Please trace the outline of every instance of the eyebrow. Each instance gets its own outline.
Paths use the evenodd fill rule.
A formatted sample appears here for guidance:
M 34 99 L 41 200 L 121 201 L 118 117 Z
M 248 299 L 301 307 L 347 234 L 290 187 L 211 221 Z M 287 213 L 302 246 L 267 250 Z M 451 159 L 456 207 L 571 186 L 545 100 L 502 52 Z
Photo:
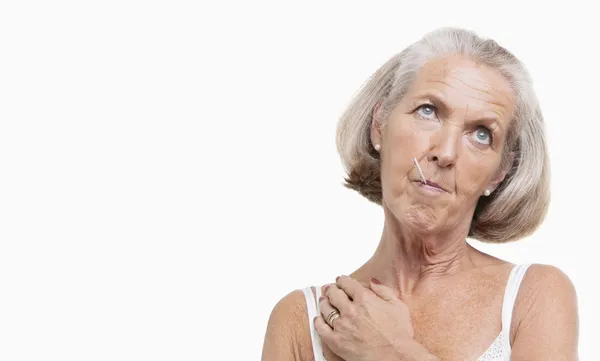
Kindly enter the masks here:
M 443 112 L 447 113 L 450 108 L 449 104 L 444 100 L 443 96 L 437 94 L 432 92 L 423 92 L 425 93 L 417 94 L 414 98 L 413 103 L 419 103 L 426 100 L 442 110 Z
M 431 103 L 443 113 L 448 113 L 451 108 L 444 98 L 441 94 L 437 94 L 437 92 L 428 91 L 417 95 L 413 97 L 413 102 L 415 106 L 419 103 L 423 101 L 427 101 Z M 480 124 L 485 123 L 489 124 L 489 123 L 493 124 L 499 128 L 497 129 L 504 130 L 503 124 L 499 120 L 497 115 L 493 116 L 483 116 L 477 117 L 475 123 Z

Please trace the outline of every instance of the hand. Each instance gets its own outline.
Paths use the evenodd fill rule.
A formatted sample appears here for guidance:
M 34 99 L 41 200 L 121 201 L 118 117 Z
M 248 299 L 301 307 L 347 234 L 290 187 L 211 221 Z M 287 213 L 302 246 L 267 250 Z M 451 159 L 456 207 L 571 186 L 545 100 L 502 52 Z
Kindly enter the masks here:
M 320 307 L 322 315 L 315 318 L 315 328 L 322 340 L 335 353 L 347 361 L 402 360 L 424 359 L 424 355 L 432 356 L 420 345 L 413 339 L 414 333 L 408 308 L 395 294 L 393 290 L 383 285 L 375 279 L 371 281 L 370 288 L 364 287 L 357 281 L 347 276 L 340 276 L 334 285 L 329 286 L 320 301 Z M 333 329 L 324 320 L 334 308 L 338 310 L 341 316 L 333 321 Z

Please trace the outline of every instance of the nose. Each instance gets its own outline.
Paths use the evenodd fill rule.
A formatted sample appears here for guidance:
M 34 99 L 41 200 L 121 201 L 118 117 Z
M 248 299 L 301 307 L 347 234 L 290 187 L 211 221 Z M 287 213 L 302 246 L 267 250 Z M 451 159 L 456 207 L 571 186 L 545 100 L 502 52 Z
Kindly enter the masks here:
M 461 130 L 457 127 L 450 127 L 448 126 L 441 129 L 431 136 L 430 150 L 427 157 L 429 161 L 437 163 L 439 167 L 443 167 L 444 168 L 453 166 L 456 162 L 459 147 L 461 138 Z

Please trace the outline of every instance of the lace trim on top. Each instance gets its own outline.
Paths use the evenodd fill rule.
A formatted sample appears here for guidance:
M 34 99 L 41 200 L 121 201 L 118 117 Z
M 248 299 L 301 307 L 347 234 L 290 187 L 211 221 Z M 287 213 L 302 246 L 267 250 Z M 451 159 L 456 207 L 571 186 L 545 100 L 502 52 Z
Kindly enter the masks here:
M 496 361 L 503 360 L 504 354 L 503 350 L 502 337 L 502 332 L 493 342 L 490 346 L 484 353 L 477 361 Z

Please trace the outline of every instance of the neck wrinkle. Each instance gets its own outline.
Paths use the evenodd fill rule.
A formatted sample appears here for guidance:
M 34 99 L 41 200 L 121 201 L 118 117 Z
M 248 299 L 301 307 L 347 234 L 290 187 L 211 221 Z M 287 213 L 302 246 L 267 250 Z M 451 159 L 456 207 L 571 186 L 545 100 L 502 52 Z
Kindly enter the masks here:
M 428 288 L 435 280 L 445 276 L 452 275 L 473 267 L 469 252 L 471 246 L 465 241 L 469 230 L 447 234 L 420 234 L 403 229 L 396 223 L 386 221 L 378 248 L 368 263 L 372 266 L 369 273 L 380 280 L 384 284 L 394 289 L 401 298 L 409 297 L 420 290 Z

